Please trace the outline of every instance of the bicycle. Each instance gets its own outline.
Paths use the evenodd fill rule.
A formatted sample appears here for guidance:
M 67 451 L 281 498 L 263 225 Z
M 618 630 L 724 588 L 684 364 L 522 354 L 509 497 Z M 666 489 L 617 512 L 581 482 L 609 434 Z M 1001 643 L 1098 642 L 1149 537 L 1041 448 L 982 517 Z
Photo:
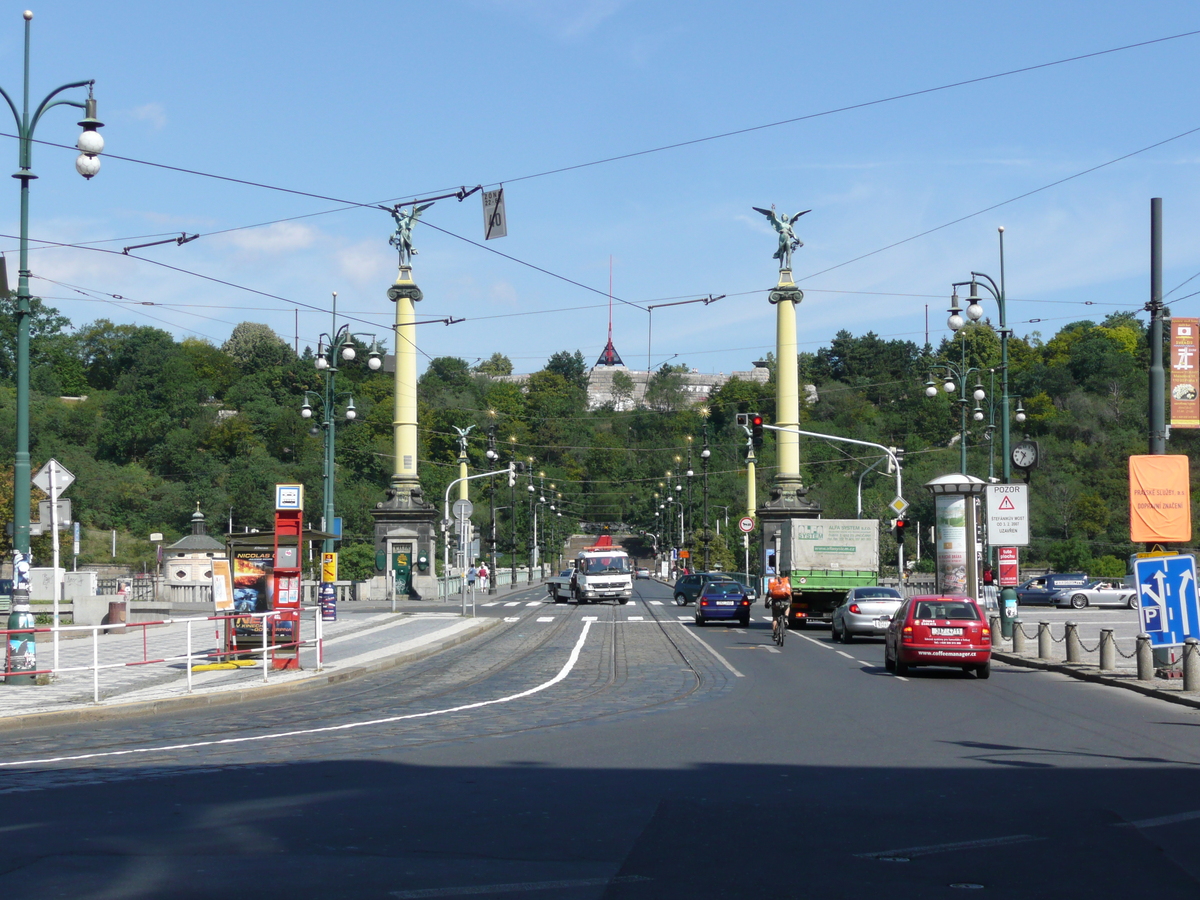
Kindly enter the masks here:
M 784 643 L 788 626 L 787 605 L 780 602 L 772 604 L 773 619 L 772 620 L 772 636 L 776 645 L 782 647 Z

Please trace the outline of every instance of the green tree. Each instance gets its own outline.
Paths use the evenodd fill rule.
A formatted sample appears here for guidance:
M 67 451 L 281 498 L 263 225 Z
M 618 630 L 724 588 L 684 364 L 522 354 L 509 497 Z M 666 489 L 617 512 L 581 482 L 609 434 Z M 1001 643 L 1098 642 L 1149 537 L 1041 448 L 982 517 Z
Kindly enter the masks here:
M 247 371 L 253 373 L 269 368 L 282 366 L 295 358 L 292 348 L 267 325 L 253 322 L 242 322 L 234 328 L 228 340 L 222 345 L 221 350 L 228 355 Z
M 476 365 L 473 371 L 490 376 L 507 376 L 513 374 L 513 365 L 510 358 L 498 351 Z

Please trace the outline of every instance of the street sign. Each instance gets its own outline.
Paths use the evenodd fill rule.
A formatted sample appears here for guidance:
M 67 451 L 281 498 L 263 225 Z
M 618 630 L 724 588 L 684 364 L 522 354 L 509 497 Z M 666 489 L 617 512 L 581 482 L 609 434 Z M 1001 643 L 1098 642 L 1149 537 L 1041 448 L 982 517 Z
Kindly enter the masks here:
M 1197 596 L 1195 558 L 1189 554 L 1135 559 L 1134 565 L 1139 595 L 1139 612 L 1143 631 L 1150 636 L 1152 646 L 1157 647 L 1181 645 L 1189 637 L 1200 637 L 1200 607 Z
M 1019 552 L 1017 547 L 998 547 L 998 554 L 999 574 L 998 581 L 999 587 L 1015 587 L 1019 584 L 1018 557 Z
M 897 516 L 901 516 L 910 506 L 909 502 L 900 496 L 897 496 L 888 506 Z
M 75 476 L 55 460 L 51 459 L 32 477 L 32 483 L 47 494 L 51 494 L 51 470 L 54 474 L 54 493 L 61 494 L 75 480 Z
M 503 187 L 496 190 L 483 192 L 483 210 L 485 225 L 485 240 L 503 237 L 507 235 Z
M 738 526 L 743 533 L 748 534 L 754 531 L 755 527 L 755 521 L 753 517 L 745 516 L 739 519 Z
M 1029 542 L 1028 522 L 1029 518 L 1027 486 L 1023 484 L 995 484 L 987 486 L 987 511 L 988 543 L 995 547 L 1028 546 Z
M 467 519 L 473 514 L 473 505 L 470 500 L 460 499 L 454 502 L 451 508 L 456 519 Z

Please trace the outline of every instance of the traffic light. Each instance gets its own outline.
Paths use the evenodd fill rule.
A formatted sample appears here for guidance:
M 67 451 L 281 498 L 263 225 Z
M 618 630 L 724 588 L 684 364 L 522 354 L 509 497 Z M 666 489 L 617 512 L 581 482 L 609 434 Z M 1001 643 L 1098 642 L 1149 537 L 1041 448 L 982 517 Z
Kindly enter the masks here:
M 749 413 L 736 413 L 736 425 L 742 427 L 749 427 Z
M 508 469 L 508 483 L 510 488 L 515 486 L 516 482 L 516 462 L 510 461 Z
M 898 542 L 902 542 L 903 540 L 909 525 L 908 521 L 902 518 L 899 518 L 893 521 L 893 532 Z
M 750 422 L 752 443 L 755 448 L 761 448 L 763 443 L 763 429 L 764 419 L 759 413 L 750 414 Z

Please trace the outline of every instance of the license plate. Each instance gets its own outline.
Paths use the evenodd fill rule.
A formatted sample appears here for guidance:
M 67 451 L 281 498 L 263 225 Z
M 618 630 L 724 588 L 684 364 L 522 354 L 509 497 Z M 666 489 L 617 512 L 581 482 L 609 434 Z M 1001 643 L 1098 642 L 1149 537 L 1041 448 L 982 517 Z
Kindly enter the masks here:
M 875 627 L 880 628 L 886 628 L 890 623 L 890 617 L 879 617 L 874 620 Z
M 717 601 L 715 605 L 722 606 L 735 606 L 738 601 Z
M 961 628 L 944 628 L 934 627 L 929 630 L 933 636 L 962 636 L 965 631 Z

